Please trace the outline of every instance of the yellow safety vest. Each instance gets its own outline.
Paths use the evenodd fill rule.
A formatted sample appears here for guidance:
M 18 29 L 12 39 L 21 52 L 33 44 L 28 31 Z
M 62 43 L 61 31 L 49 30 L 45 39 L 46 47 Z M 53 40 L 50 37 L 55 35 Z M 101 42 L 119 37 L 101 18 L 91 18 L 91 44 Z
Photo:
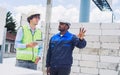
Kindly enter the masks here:
M 38 52 L 38 48 L 17 48 L 16 51 L 17 51 L 16 54 L 16 59 L 21 60 L 26 60 L 30 61 L 35 62 Z M 35 32 L 33 36 L 32 33 L 30 29 L 29 29 L 27 25 L 23 25 L 25 26 L 22 26 L 23 30 L 23 37 L 21 42 L 24 44 L 27 44 L 33 42 L 37 40 L 42 40 L 42 33 L 38 28 Z

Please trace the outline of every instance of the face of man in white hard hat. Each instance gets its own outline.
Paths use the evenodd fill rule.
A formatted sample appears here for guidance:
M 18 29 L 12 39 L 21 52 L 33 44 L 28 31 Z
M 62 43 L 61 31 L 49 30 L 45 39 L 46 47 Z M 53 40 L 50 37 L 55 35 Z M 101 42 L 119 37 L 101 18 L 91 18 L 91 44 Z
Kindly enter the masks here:
M 62 22 L 59 22 L 59 26 L 58 30 L 62 32 L 66 31 L 70 28 L 69 27 L 66 23 Z
M 40 19 L 40 14 L 35 14 L 33 15 L 32 15 L 29 17 L 27 19 L 29 23 L 30 24 L 34 25 L 38 25 L 38 23 Z

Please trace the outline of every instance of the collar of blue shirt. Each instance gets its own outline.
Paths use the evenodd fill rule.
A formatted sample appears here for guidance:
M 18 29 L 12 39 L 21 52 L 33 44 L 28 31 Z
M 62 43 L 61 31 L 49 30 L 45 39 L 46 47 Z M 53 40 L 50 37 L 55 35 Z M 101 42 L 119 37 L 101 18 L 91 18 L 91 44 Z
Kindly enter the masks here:
M 68 30 L 62 37 L 64 36 L 68 37 L 66 36 L 70 36 L 68 35 L 70 34 Z M 56 35 L 61 36 L 60 32 Z

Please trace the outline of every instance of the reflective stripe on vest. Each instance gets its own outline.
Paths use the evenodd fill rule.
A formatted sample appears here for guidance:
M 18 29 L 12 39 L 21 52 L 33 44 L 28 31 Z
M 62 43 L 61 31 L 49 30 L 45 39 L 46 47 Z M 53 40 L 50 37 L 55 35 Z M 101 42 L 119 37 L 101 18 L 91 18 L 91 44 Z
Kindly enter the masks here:
M 20 54 L 32 54 L 32 52 L 30 51 L 26 51 L 20 50 L 22 51 L 18 50 L 16 51 Z M 34 53 L 36 55 L 39 53 Z
M 16 57 L 17 59 L 22 60 L 28 60 L 34 62 L 35 62 L 35 60 L 37 56 L 38 52 L 38 48 L 17 48 Z M 21 42 L 24 44 L 30 43 L 36 41 L 37 40 L 41 40 L 42 38 L 42 34 L 40 30 L 38 29 L 37 28 L 35 32 L 33 36 L 32 33 L 30 29 L 29 29 L 27 25 L 23 25 L 25 26 L 22 26 L 23 30 L 23 37 Z

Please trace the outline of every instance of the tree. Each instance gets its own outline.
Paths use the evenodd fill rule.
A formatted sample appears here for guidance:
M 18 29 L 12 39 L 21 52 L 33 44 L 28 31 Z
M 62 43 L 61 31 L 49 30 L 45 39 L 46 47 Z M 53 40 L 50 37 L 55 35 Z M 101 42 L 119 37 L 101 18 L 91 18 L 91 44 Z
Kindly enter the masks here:
M 15 34 L 16 32 L 15 27 L 16 29 L 16 21 L 13 19 L 12 14 L 10 11 L 8 13 L 7 11 L 6 18 L 6 23 L 5 27 L 7 28 L 7 32 L 9 32 Z

